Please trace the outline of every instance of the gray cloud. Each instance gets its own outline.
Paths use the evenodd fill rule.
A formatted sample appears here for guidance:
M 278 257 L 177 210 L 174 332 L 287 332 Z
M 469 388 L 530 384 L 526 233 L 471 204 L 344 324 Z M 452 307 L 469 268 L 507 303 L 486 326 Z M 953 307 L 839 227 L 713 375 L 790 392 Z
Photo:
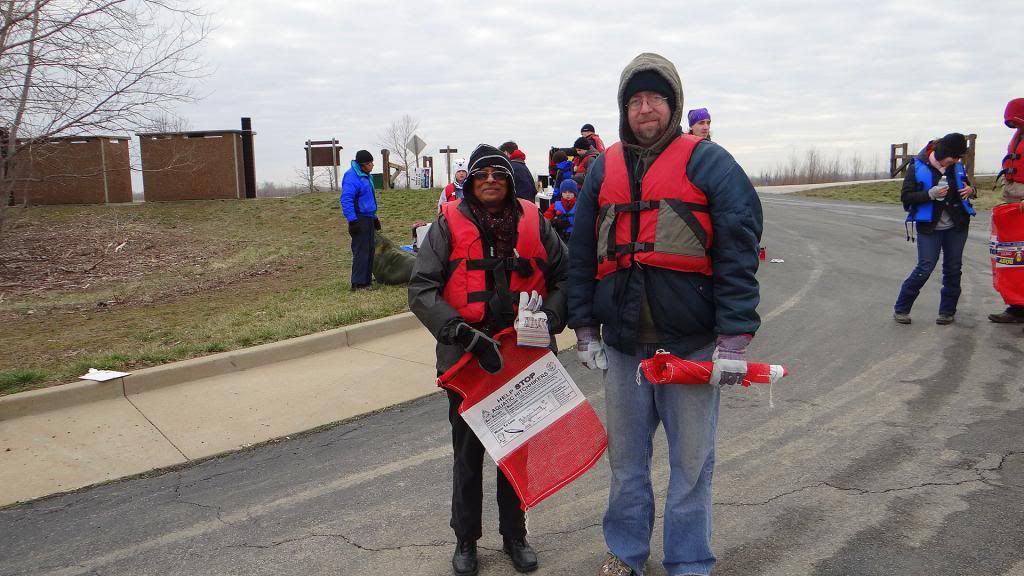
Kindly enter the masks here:
M 289 182 L 303 162 L 302 143 L 308 138 L 339 137 L 347 160 L 360 148 L 378 150 L 378 137 L 391 122 L 408 113 L 421 121 L 420 135 L 433 153 L 448 144 L 468 153 L 475 144 L 516 139 L 534 171 L 544 170 L 549 145 L 570 145 L 584 121 L 593 123 L 607 143 L 617 139 L 618 114 L 615 97 L 620 69 L 640 51 L 657 51 L 673 61 L 683 77 L 686 108 L 705 106 L 712 110 L 714 135 L 753 175 L 813 146 L 827 156 L 853 153 L 885 163 L 890 143 L 907 141 L 916 149 L 928 138 L 953 131 L 978 133 L 979 170 L 996 169 L 1011 133 L 1001 122 L 1002 109 L 1009 98 L 1024 96 L 1024 86 L 1009 50 L 1020 42 L 1006 19 L 1017 3 L 993 1 L 970 5 L 945 0 L 853 3 L 846 1 L 680 2 L 591 2 L 586 4 L 537 2 L 498 3 L 398 1 L 380 5 L 350 2 L 282 4 L 268 1 L 210 0 L 218 27 L 206 48 L 206 57 L 218 70 L 199 87 L 208 97 L 179 111 L 198 129 L 235 128 L 240 116 L 252 115 L 257 135 L 257 179 Z

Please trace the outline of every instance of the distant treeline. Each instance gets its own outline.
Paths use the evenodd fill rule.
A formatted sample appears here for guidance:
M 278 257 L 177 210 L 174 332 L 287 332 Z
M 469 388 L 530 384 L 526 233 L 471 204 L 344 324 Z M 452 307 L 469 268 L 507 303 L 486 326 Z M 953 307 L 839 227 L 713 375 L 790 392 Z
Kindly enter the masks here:
M 801 159 L 794 153 L 787 163 L 781 163 L 774 168 L 761 171 L 759 175 L 750 177 L 754 185 L 780 185 L 821 183 L 878 179 L 890 178 L 888 171 L 884 170 L 878 158 L 870 162 L 856 154 L 846 156 L 836 155 L 833 159 L 826 158 L 818 149 L 810 148 Z

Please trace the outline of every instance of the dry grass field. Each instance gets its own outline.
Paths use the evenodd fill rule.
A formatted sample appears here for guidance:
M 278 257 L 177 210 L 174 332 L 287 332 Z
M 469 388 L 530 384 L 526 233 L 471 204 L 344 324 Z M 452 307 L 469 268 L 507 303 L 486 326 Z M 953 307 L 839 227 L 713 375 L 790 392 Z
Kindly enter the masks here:
M 285 198 L 157 203 L 128 205 L 28 207 L 17 214 L 0 247 L 0 395 L 74 380 L 90 367 L 129 370 L 302 335 L 407 311 L 406 287 L 375 285 L 372 291 L 349 292 L 351 257 L 349 240 L 335 193 L 314 193 Z M 378 193 L 385 236 L 399 244 L 410 243 L 412 222 L 433 220 L 439 190 L 387 190 Z

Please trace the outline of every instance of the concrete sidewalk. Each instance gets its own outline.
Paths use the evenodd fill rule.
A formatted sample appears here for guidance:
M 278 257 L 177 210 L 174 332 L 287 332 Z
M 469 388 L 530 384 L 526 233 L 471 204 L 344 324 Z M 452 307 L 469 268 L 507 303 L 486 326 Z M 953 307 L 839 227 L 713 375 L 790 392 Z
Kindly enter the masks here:
M 437 392 L 433 338 L 410 312 L 404 314 L 289 340 L 141 370 L 126 377 L 102 383 L 84 382 L 0 397 L 0 506 L 33 499 L 212 456 L 365 414 Z M 560 349 L 576 344 L 571 331 L 558 337 Z

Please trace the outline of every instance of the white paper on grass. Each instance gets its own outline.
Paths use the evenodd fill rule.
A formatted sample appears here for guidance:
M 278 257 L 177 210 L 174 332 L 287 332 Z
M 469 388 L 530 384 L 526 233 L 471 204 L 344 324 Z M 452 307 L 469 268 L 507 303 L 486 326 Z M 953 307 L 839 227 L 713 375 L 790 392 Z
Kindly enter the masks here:
M 496 463 L 574 408 L 586 401 L 583 394 L 553 353 L 549 352 L 508 380 L 506 384 L 462 413 L 464 419 L 474 431 L 488 453 Z
M 79 379 L 89 380 L 101 382 L 108 381 L 113 379 L 120 378 L 130 375 L 128 372 L 121 372 L 109 370 L 98 370 L 91 367 L 87 373 L 79 377 Z

